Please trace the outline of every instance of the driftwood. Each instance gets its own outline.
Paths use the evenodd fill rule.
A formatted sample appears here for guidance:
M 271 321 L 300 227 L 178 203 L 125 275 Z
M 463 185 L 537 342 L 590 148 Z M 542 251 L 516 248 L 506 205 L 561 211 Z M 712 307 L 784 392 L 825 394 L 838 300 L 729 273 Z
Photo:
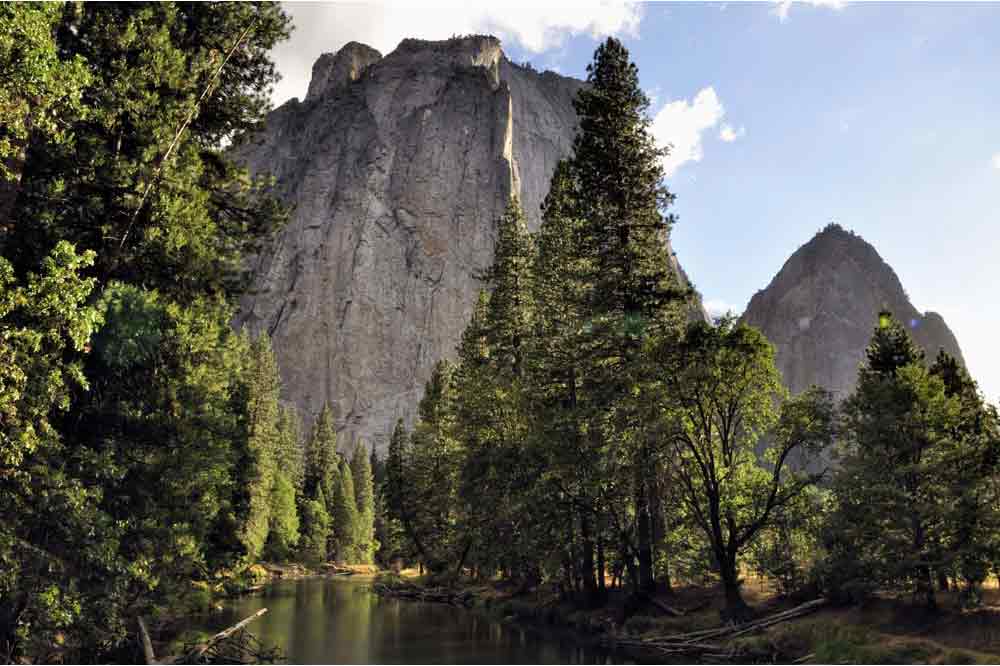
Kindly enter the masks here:
M 153 650 L 149 634 L 143 618 L 141 616 L 138 618 L 138 622 L 140 633 L 140 637 L 146 664 L 156 664 L 155 654 Z
M 374 592 L 382 596 L 391 596 L 428 602 L 443 603 L 468 607 L 473 603 L 474 595 L 469 591 L 459 591 L 444 587 L 434 588 L 425 588 L 405 583 L 399 583 L 391 585 L 379 582 L 374 584 L 372 588 Z
M 672 607 L 664 603 L 650 595 L 644 595 L 641 599 L 659 610 L 673 617 L 681 617 L 687 614 L 688 611 Z
M 206 642 L 196 646 L 188 652 L 186 661 L 197 661 L 210 649 L 218 643 L 225 640 L 242 629 L 255 619 L 261 616 L 267 612 L 267 608 L 262 608 L 255 613 L 236 624 L 216 634 Z
M 601 644 L 609 647 L 621 649 L 638 654 L 659 658 L 683 657 L 688 658 L 697 658 L 703 661 L 731 661 L 740 657 L 735 645 L 726 645 L 718 641 L 726 641 L 760 631 L 776 624 L 804 616 L 816 611 L 828 602 L 824 599 L 817 599 L 788 610 L 751 622 L 669 636 L 643 639 L 634 639 L 606 636 L 601 638 Z
M 228 654 L 223 658 L 226 662 L 234 660 L 238 663 L 258 661 L 258 656 L 263 655 L 269 658 L 273 656 L 269 651 L 260 650 L 255 639 L 244 631 L 247 625 L 267 612 L 267 608 L 263 608 L 232 626 L 214 635 L 205 642 L 192 646 L 183 653 L 157 659 L 155 655 L 147 628 L 143 619 L 138 617 L 140 637 L 146 664 L 187 664 L 206 663 L 207 658 L 213 656 L 219 646 L 235 638 L 240 638 L 226 652 L 235 654 L 235 656 Z

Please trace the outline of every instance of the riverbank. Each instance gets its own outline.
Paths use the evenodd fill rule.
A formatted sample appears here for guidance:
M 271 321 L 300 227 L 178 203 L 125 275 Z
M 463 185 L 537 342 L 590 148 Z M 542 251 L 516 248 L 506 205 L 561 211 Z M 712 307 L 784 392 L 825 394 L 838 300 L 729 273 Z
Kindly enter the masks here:
M 542 589 L 519 595 L 501 585 L 463 584 L 446 588 L 428 586 L 418 579 L 404 579 L 389 574 L 378 577 L 373 588 L 381 594 L 461 606 L 506 622 L 525 624 L 541 630 L 570 631 L 587 644 L 600 645 L 642 663 L 663 661 L 671 655 L 713 661 L 730 661 L 742 663 L 963 663 L 1000 663 L 1000 605 L 987 604 L 974 612 L 947 608 L 932 615 L 900 599 L 876 598 L 863 606 L 835 607 L 818 601 L 801 613 L 794 610 L 803 606 L 778 597 L 750 596 L 759 618 L 779 618 L 772 625 L 751 631 L 729 631 L 719 636 L 722 595 L 713 588 L 692 586 L 657 595 L 637 609 L 625 594 L 611 590 L 606 606 L 587 610 Z M 680 645 L 702 645 L 693 651 L 670 651 Z

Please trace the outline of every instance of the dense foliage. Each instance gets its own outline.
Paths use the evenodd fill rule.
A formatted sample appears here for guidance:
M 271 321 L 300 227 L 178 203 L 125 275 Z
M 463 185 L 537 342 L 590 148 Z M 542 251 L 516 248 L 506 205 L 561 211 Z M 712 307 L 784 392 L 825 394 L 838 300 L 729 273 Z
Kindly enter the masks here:
M 185 607 L 192 590 L 236 579 L 262 559 L 420 564 L 436 576 L 503 577 L 526 590 L 548 580 L 589 606 L 603 602 L 609 586 L 625 583 L 638 599 L 678 578 L 721 582 L 734 620 L 747 614 L 740 578 L 749 568 L 774 579 L 787 594 L 810 585 L 837 597 L 857 598 L 877 590 L 914 591 L 931 606 L 937 590 L 956 584 L 972 605 L 987 574 L 999 572 L 1000 418 L 957 361 L 942 354 L 929 366 L 898 323 L 883 313 L 854 391 L 840 408 L 819 388 L 790 398 L 781 386 L 772 347 L 758 331 L 731 320 L 689 323 L 690 301 L 670 256 L 671 203 L 636 69 L 621 43 L 611 38 L 599 47 L 575 106 L 581 123 L 571 156 L 556 167 L 537 234 L 530 234 L 516 198 L 498 221 L 495 255 L 454 361 L 440 360 L 426 388 L 412 433 L 399 421 L 383 461 L 358 442 L 341 452 L 332 409 L 326 405 L 302 438 L 303 415 L 281 403 L 280 371 L 269 339 L 232 331 L 235 300 L 246 286 L 245 261 L 281 227 L 287 212 L 229 158 L 223 146 L 258 126 L 277 75 L 267 53 L 289 30 L 289 19 L 275 3 L 0 4 L 0 415 L 0 659 L 82 661 L 136 658 L 130 636 L 137 616 Z
M 627 584 L 638 601 L 658 586 L 669 590 L 674 579 L 722 583 L 728 617 L 739 621 L 751 613 L 741 594 L 743 576 L 752 571 L 772 581 L 781 593 L 818 592 L 850 597 L 873 590 L 918 592 L 933 605 L 934 589 L 958 583 L 971 604 L 988 572 L 996 573 L 997 455 L 1000 439 L 995 410 L 985 405 L 963 368 L 945 355 L 928 368 L 903 329 L 883 312 L 855 393 L 838 408 L 829 392 L 815 387 L 789 397 L 775 366 L 774 349 L 759 331 L 725 317 L 710 324 L 696 318 L 668 251 L 671 194 L 663 186 L 659 151 L 648 134 L 648 102 L 639 87 L 636 69 L 620 43 L 612 38 L 598 48 L 576 105 L 581 127 L 571 156 L 555 168 L 538 233 L 529 234 L 516 199 L 498 221 L 494 259 L 457 350 L 457 362 L 440 361 L 427 385 L 412 434 L 397 424 L 382 474 L 385 514 L 378 527 L 387 545 L 380 558 L 418 561 L 435 575 L 499 577 L 526 589 L 548 580 L 587 606 L 603 602 L 609 585 Z
M 299 546 L 306 483 L 297 431 L 301 416 L 279 406 L 279 372 L 266 335 L 252 341 L 230 329 L 237 297 L 245 283 L 245 258 L 283 224 L 285 210 L 224 153 L 224 144 L 259 125 L 277 75 L 268 53 L 289 31 L 289 19 L 275 3 L 8 3 L 0 8 L 0 206 L 0 514 L 0 659 L 105 659 L 130 655 L 136 615 L 182 605 L 193 583 L 237 574 L 262 557 L 289 557 Z

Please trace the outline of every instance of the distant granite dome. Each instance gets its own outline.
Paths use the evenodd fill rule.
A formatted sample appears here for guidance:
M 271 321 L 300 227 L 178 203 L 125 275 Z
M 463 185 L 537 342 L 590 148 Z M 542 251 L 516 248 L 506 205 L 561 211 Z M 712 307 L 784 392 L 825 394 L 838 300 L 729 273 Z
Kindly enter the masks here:
M 472 36 L 443 41 L 405 40 L 387 57 L 356 41 L 317 59 L 305 101 L 291 100 L 269 114 L 263 130 L 234 148 L 235 156 L 255 174 L 273 174 L 277 194 L 296 208 L 288 225 L 255 261 L 253 287 L 242 301 L 236 324 L 271 335 L 282 375 L 285 399 L 295 404 L 305 418 L 312 418 L 328 400 L 343 440 L 361 438 L 383 449 L 398 417 L 410 422 L 435 361 L 453 356 L 481 285 L 474 277 L 492 262 L 497 220 L 512 193 L 519 195 L 531 231 L 540 225 L 540 208 L 557 162 L 570 155 L 577 122 L 572 102 L 584 82 L 549 72 L 542 73 L 508 62 L 494 36 Z M 705 316 L 696 298 L 692 316 Z
M 838 398 L 844 398 L 855 386 L 858 368 L 875 327 L 880 309 L 887 309 L 908 328 L 911 336 L 926 352 L 931 362 L 941 348 L 965 364 L 958 343 L 940 315 L 933 312 L 922 314 L 913 306 L 894 271 L 865 239 L 831 223 L 792 255 L 767 287 L 752 298 L 741 320 L 762 330 L 776 348 L 777 364 L 789 389 L 795 394 L 815 384 L 833 391 Z

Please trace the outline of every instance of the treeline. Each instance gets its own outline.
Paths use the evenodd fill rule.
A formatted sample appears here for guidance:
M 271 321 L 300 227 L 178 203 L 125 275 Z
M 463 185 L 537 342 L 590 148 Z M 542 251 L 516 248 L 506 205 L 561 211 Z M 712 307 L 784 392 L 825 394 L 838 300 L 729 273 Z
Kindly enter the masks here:
M 674 217 L 664 212 L 674 197 L 662 186 L 661 154 L 649 133 L 648 100 L 639 87 L 637 71 L 620 43 L 611 38 L 598 48 L 575 104 L 581 126 L 571 156 L 556 167 L 537 234 L 529 234 L 516 200 L 498 222 L 495 258 L 453 363 L 441 360 L 427 385 L 413 432 L 397 424 L 385 464 L 386 525 L 403 541 L 385 540 L 398 556 L 422 563 L 435 576 L 503 577 L 527 589 L 548 581 L 589 606 L 605 601 L 609 584 L 627 586 L 637 597 L 676 581 L 721 581 L 731 619 L 749 614 L 741 593 L 742 576 L 751 570 L 771 578 L 786 594 L 809 591 L 854 600 L 878 590 L 916 590 L 933 606 L 935 590 L 958 584 L 966 601 L 974 602 L 984 578 L 999 566 L 998 417 L 957 362 L 943 354 L 928 368 L 901 325 L 883 312 L 861 371 L 856 392 L 840 406 L 819 387 L 789 397 L 774 364 L 774 349 L 759 331 L 728 319 L 690 322 L 689 292 L 679 281 L 665 242 Z
M 0 9 L 0 397 L 0 661 L 135 661 L 136 616 L 183 610 L 195 583 L 210 585 L 239 576 L 262 557 L 368 557 L 371 550 L 372 477 L 362 448 L 348 462 L 336 453 L 328 414 L 320 419 L 304 462 L 297 414 L 280 406 L 278 372 L 266 335 L 254 341 L 231 330 L 237 298 L 245 289 L 249 260 L 285 221 L 286 212 L 260 182 L 232 163 L 223 148 L 259 126 L 277 76 L 269 51 L 290 32 L 289 19 L 275 3 L 5 3 Z

